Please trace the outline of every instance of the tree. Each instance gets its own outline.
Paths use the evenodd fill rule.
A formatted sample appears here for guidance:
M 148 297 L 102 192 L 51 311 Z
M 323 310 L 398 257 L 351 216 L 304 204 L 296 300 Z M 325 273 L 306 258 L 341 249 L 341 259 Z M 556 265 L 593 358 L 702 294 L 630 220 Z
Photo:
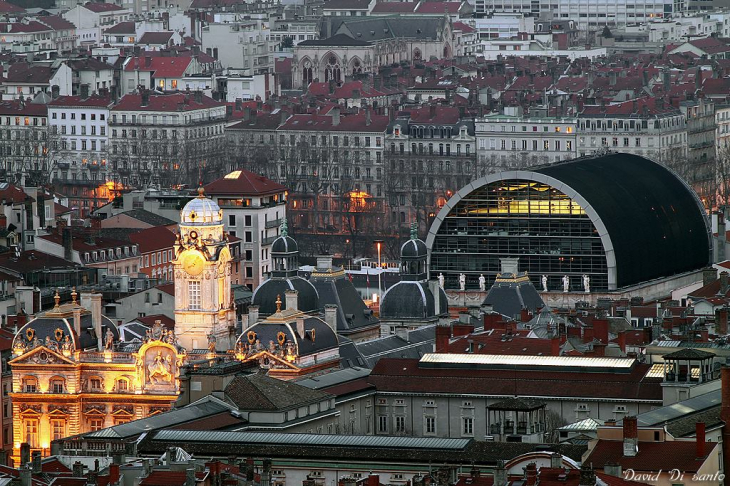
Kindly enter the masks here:
M 545 415 L 545 439 L 546 443 L 556 443 L 560 441 L 559 432 L 559 428 L 567 425 L 567 421 L 558 413 L 552 410 L 546 410 Z
M 284 49 L 289 49 L 294 47 L 294 41 L 293 37 L 289 36 L 284 36 L 281 43 L 281 48 Z

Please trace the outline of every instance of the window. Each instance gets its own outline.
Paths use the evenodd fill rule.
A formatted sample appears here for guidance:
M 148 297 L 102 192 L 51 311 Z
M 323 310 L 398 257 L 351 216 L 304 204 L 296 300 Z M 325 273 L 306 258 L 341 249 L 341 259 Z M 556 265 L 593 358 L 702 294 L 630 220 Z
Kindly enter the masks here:
M 38 448 L 38 426 L 39 424 L 37 419 L 27 419 L 25 422 L 25 441 L 33 448 Z
M 425 418 L 425 433 L 428 434 L 435 434 L 436 432 L 436 424 L 435 417 L 431 416 L 429 416 Z
M 89 420 L 89 425 L 90 431 L 94 432 L 102 429 L 103 427 L 103 420 L 99 418 L 94 418 Z
M 395 432 L 400 433 L 401 433 L 405 432 L 405 417 L 403 416 L 396 416 L 395 419 Z
M 381 433 L 386 433 L 388 432 L 387 421 L 387 416 L 385 415 L 379 415 L 378 418 L 378 432 Z
M 90 381 L 90 389 L 93 390 L 100 390 L 101 388 L 101 379 L 99 378 L 91 378 Z
M 23 386 L 22 388 L 24 392 L 29 393 L 35 393 L 37 390 L 38 380 L 34 377 L 28 377 L 23 380 Z
M 201 283 L 198 281 L 190 281 L 188 284 L 189 309 L 194 310 L 201 310 Z
M 51 393 L 60 394 L 60 393 L 64 393 L 64 380 L 61 378 L 53 378 L 50 383 L 50 387 Z
M 124 379 L 120 379 L 118 380 L 117 381 L 117 392 L 127 392 L 128 390 L 128 380 Z
M 462 435 L 467 436 L 473 436 L 473 418 L 471 417 L 463 417 L 462 422 L 463 420 Z
M 51 428 L 52 440 L 58 440 L 62 439 L 66 436 L 65 429 L 65 421 L 58 419 L 53 419 L 50 424 Z

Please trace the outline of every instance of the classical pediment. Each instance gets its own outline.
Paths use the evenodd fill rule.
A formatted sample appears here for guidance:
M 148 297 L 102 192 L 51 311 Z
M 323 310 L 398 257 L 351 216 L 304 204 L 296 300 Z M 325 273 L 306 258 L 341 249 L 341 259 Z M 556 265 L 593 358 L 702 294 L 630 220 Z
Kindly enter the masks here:
M 244 359 L 244 362 L 257 361 L 260 367 L 267 369 L 287 369 L 293 371 L 300 371 L 300 368 L 293 363 L 279 357 L 266 350 L 264 350 L 249 356 Z
M 75 365 L 75 362 L 59 353 L 50 349 L 43 345 L 31 349 L 25 353 L 12 359 L 9 363 L 11 365 L 21 365 L 26 364 L 31 365 L 68 364 Z

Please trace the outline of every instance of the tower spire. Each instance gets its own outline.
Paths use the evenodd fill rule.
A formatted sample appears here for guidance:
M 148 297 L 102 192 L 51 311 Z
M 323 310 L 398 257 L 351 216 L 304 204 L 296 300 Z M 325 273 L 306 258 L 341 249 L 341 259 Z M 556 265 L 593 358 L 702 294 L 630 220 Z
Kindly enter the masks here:
M 288 229 L 287 222 L 286 218 L 284 218 L 280 226 L 280 232 L 281 236 L 288 236 Z
M 410 232 L 410 239 L 413 240 L 418 239 L 418 226 L 416 222 L 415 221 L 411 223 Z

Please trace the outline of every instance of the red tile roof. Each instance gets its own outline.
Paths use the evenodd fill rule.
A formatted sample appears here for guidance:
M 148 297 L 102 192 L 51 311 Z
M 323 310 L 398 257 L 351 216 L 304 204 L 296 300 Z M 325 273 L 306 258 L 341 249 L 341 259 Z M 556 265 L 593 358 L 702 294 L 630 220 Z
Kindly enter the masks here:
M 339 125 L 333 125 L 333 116 L 317 114 L 300 114 L 291 116 L 280 128 L 281 130 L 324 131 L 344 131 L 375 132 L 379 133 L 384 132 L 389 122 L 389 118 L 386 116 L 371 114 L 371 121 L 370 125 L 366 125 L 366 117 L 364 112 L 351 115 L 341 115 Z
M 458 122 L 460 118 L 460 114 L 458 108 L 449 106 L 437 105 L 435 111 L 435 116 L 431 116 L 430 106 L 426 106 L 410 111 L 411 118 L 411 122 L 418 123 L 454 124 Z
M 54 211 L 56 216 L 63 215 L 71 212 L 71 209 L 58 203 L 54 203 Z
M 123 34 L 127 35 L 132 34 L 136 34 L 135 22 L 131 21 L 124 21 L 126 22 L 121 22 L 110 28 L 105 30 L 103 33 L 106 34 Z
M 169 284 L 159 285 L 155 287 L 157 289 L 172 296 L 176 295 L 175 294 L 175 287 L 174 283 Z
M 550 339 L 533 338 L 516 335 L 504 336 L 500 333 L 492 333 L 491 335 L 481 334 L 473 334 L 453 339 L 451 341 L 444 352 L 457 353 L 465 353 L 469 348 L 469 341 L 473 342 L 473 354 L 479 354 L 513 355 L 534 356 L 548 356 L 552 355 L 552 344 Z
M 106 108 L 111 106 L 112 102 L 110 96 L 92 95 L 85 99 L 80 96 L 60 96 L 49 103 L 49 106 L 58 107 L 83 107 L 90 108 L 94 107 L 99 108 Z
M 125 65 L 125 71 L 130 72 L 137 70 L 153 72 L 156 78 L 179 78 L 184 76 L 192 61 L 192 57 L 159 57 L 141 56 L 137 58 L 131 58 L 129 62 Z
M 453 25 L 454 30 L 459 30 L 463 32 L 464 33 L 471 33 L 476 31 L 477 30 L 463 22 L 454 22 Z
M 26 194 L 23 190 L 11 184 L 7 183 L 0 183 L 0 201 L 4 201 L 16 204 L 25 202 L 26 200 L 33 201 L 35 200 Z M 0 114 L 2 113 L 0 110 Z
M 518 392 L 521 396 L 542 397 L 566 397 L 650 400 L 658 402 L 662 401 L 661 379 L 646 378 L 650 365 L 636 363 L 630 373 L 586 372 L 553 370 L 518 371 L 503 369 L 432 368 L 420 367 L 417 359 L 408 359 L 382 358 L 375 366 L 368 379 L 380 391 L 444 393 L 461 393 L 487 395 L 511 396 Z M 596 387 L 595 383 L 601 383 L 601 387 Z
M 401 2 L 385 1 L 381 1 L 376 4 L 371 13 L 409 13 L 414 12 L 418 2 Z
M 27 115 L 25 116 L 46 117 L 47 115 L 47 106 L 43 104 L 26 101 L 21 102 L 18 100 L 7 100 L 5 101 L 0 101 L 0 115 L 20 116 Z
M 84 7 L 93 12 L 99 13 L 115 11 L 124 10 L 124 8 L 114 4 L 99 2 L 89 2 L 84 5 Z
M 206 95 L 202 95 L 201 103 L 197 102 L 192 94 L 180 93 L 161 95 L 149 95 L 149 102 L 146 106 L 142 106 L 142 98 L 141 94 L 132 93 L 124 96 L 111 111 L 157 111 L 178 112 L 182 107 L 182 111 L 190 111 L 224 106 L 224 104 L 216 101 Z
M 54 73 L 53 69 L 49 67 L 36 65 L 30 65 L 26 63 L 18 63 L 10 66 L 6 77 L 5 84 L 12 84 L 16 83 L 29 84 L 48 84 Z
M 6 14 L 19 13 L 26 12 L 24 8 L 18 6 L 3 0 L 0 0 L 0 14 Z
M 244 169 L 240 169 L 210 183 L 205 186 L 205 192 L 210 195 L 230 195 L 253 196 L 259 196 L 282 193 L 288 189 L 286 187 L 265 177 Z
M 14 252 L 7 252 L 0 255 L 0 268 L 8 269 L 17 273 L 24 273 L 39 269 L 62 268 L 76 267 L 78 264 L 66 260 L 62 258 L 58 257 L 34 250 L 30 250 L 21 253 L 20 257 L 16 258 Z
M 60 16 L 37 16 L 38 21 L 52 28 L 57 31 L 62 30 L 75 30 L 76 26 L 72 23 Z
M 642 471 L 650 471 L 655 472 L 661 470 L 667 471 L 675 468 L 686 473 L 692 473 L 697 472 L 704 462 L 705 458 L 700 459 L 696 458 L 696 446 L 695 441 L 638 442 L 638 455 L 631 457 L 626 457 L 623 453 L 623 441 L 599 440 L 584 462 L 593 464 L 594 469 L 603 469 L 607 463 L 614 463 L 622 466 L 623 470 L 632 469 L 637 472 Z M 707 453 L 711 452 L 718 443 L 707 442 L 705 448 Z
M 134 233 L 130 234 L 130 241 L 139 245 L 139 252 L 143 254 L 165 249 L 169 249 L 173 247 L 176 237 L 174 232 L 165 226 L 157 226 Z
M 443 14 L 447 13 L 452 14 L 457 14 L 462 6 L 462 2 L 422 2 L 416 10 L 416 13 L 425 14 Z
M 114 249 L 118 247 L 122 248 L 132 246 L 129 242 L 108 238 L 98 236 L 94 238 L 94 243 L 89 243 L 85 237 L 74 235 L 72 238 L 72 244 L 73 250 L 80 252 L 95 251 L 103 249 Z M 49 234 L 47 235 L 38 236 L 38 238 L 60 245 L 63 245 L 61 234 Z

